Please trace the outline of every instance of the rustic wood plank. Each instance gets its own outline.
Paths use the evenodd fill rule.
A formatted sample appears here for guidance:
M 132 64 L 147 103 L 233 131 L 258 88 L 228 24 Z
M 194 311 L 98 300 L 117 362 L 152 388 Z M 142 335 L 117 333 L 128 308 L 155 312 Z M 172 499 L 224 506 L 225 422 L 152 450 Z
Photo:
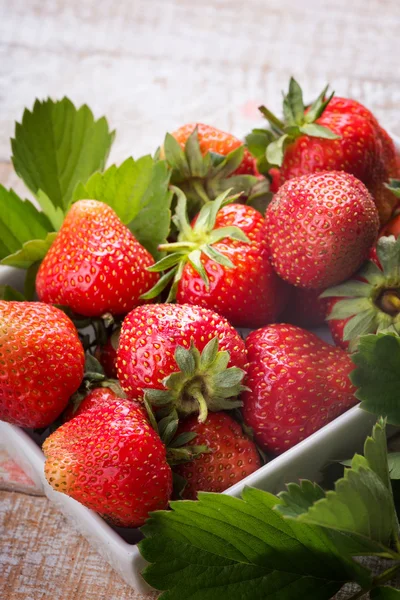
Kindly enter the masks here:
M 138 594 L 125 584 L 115 572 L 100 556 L 93 552 L 88 543 L 68 525 L 64 518 L 49 502 L 46 498 L 33 497 L 18 493 L 0 492 L 0 575 L 2 598 L 12 600 L 42 600 L 51 598 L 53 600 L 140 600 L 145 597 Z M 156 599 L 157 593 L 145 596 L 146 600 Z

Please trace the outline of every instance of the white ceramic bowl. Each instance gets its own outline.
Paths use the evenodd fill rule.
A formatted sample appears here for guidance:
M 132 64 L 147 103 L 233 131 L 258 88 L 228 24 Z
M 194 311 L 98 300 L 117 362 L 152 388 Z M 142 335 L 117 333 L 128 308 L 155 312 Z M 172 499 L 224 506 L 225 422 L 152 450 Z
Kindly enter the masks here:
M 45 480 L 43 466 L 44 456 L 38 444 L 39 440 L 34 441 L 30 435 L 21 429 L 0 421 L 0 443 L 45 493 L 48 498 L 61 510 L 75 528 L 79 531 L 122 577 L 125 581 L 137 591 L 143 593 L 151 590 L 140 574 L 145 564 L 136 545 L 141 536 L 137 530 L 113 528 L 95 513 L 71 498 L 54 490 Z M 274 459 L 246 478 L 223 493 L 238 497 L 245 486 L 252 486 L 275 493 L 283 489 L 285 484 L 303 478 L 320 481 L 322 469 L 331 461 L 352 456 L 354 452 L 361 451 L 365 438 L 371 431 L 376 418 L 356 407 L 354 407 L 291 449 Z M 22 274 L 9 268 L 0 267 L 0 283 L 8 283 L 21 288 Z M 314 332 L 328 342 L 330 338 L 327 328 L 320 328 Z M 396 139 L 396 145 L 400 153 L 400 142 Z

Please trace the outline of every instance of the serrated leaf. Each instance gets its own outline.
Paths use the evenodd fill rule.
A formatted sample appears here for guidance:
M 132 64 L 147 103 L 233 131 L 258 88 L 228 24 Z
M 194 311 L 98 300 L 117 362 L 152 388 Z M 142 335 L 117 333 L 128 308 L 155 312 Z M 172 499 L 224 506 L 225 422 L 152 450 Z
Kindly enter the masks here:
M 21 249 L 6 257 L 1 260 L 1 264 L 24 269 L 28 269 L 32 265 L 37 262 L 42 261 L 53 242 L 57 234 L 55 231 L 51 233 L 48 233 L 45 239 L 35 239 L 26 242 L 22 245 Z
M 321 529 L 286 520 L 271 509 L 278 499 L 267 492 L 246 488 L 243 493 L 243 500 L 223 495 L 201 493 L 198 502 L 171 502 L 171 511 L 161 511 L 153 514 L 143 529 L 146 539 L 140 543 L 139 548 L 145 559 L 151 563 L 143 572 L 144 579 L 156 589 L 167 590 L 159 599 L 172 600 L 219 600 L 224 597 L 234 600 L 245 600 L 314 598 L 312 600 L 327 600 L 339 590 L 344 581 L 358 579 L 369 580 L 368 574 L 351 560 L 338 554 L 330 538 Z
M 355 340 L 359 336 L 364 334 L 373 333 L 376 329 L 376 310 L 371 308 L 352 317 L 345 325 L 343 331 L 343 339 L 346 341 Z
M 376 335 L 367 335 L 360 338 L 357 352 L 351 356 L 356 368 L 350 375 L 351 380 L 358 389 L 355 395 L 361 402 L 361 408 L 376 415 L 386 417 L 389 424 L 400 425 L 400 404 L 399 400 L 400 378 L 400 338 L 394 335 L 384 333 Z
M 104 202 L 113 208 L 119 217 L 129 228 L 138 240 L 156 259 L 163 255 L 158 249 L 158 245 L 165 243 L 170 229 L 170 212 L 171 194 L 168 189 L 170 174 L 164 161 L 153 162 L 152 156 L 148 155 L 136 160 L 129 158 L 118 167 L 113 165 L 103 173 L 96 173 L 84 184 L 79 184 L 74 193 L 74 201 L 81 199 L 94 199 Z
M 36 198 L 38 202 L 41 207 L 43 212 L 49 220 L 55 232 L 59 230 L 64 220 L 65 214 L 61 207 L 55 206 L 47 195 L 43 191 L 39 189 L 36 194 Z
M 372 306 L 372 303 L 369 298 L 362 297 L 360 298 L 354 298 L 344 299 L 339 301 L 335 303 L 327 319 L 329 320 L 340 319 L 345 319 L 354 315 L 361 312 L 369 310 Z
M 8 190 L 0 184 L 0 260 L 21 250 L 23 244 L 31 240 L 41 239 L 45 239 L 48 233 L 53 230 L 51 223 L 45 215 L 37 210 L 33 204 L 27 200 L 22 200 L 12 189 Z
M 356 296 L 361 297 L 368 297 L 371 293 L 371 285 L 367 283 L 360 281 L 352 280 L 343 283 L 336 286 L 331 287 L 325 290 L 320 296 L 320 298 L 335 297 L 352 297 Z
M 387 459 L 390 478 L 392 480 L 396 480 L 400 479 L 400 452 L 393 452 L 388 454 Z M 344 466 L 350 466 L 352 461 L 351 459 L 340 461 Z
M 23 294 L 22 294 L 9 285 L 0 285 L 0 300 L 9 301 L 25 301 L 26 299 Z
M 308 511 L 308 510 L 316 501 L 325 497 L 325 492 L 320 486 L 307 480 L 302 480 L 299 485 L 294 483 L 288 484 L 286 490 L 277 495 L 281 501 L 276 507 L 276 510 L 285 516 L 295 517 Z
M 336 482 L 335 491 L 328 491 L 325 499 L 320 500 L 309 509 L 307 513 L 301 515 L 297 518 L 302 522 L 356 534 L 385 545 L 389 545 L 390 539 L 393 532 L 392 501 L 391 494 L 377 474 L 369 469 L 361 468 L 357 470 L 347 469 L 343 478 Z
M 67 97 L 55 102 L 50 99 L 43 101 L 36 100 L 32 111 L 25 110 L 21 124 L 17 123 L 15 129 L 15 137 L 11 141 L 13 155 L 12 160 L 17 173 L 35 194 L 41 189 L 56 207 L 67 208 L 72 197 L 74 189 L 79 182 L 85 182 L 95 172 L 103 169 L 114 137 L 114 132 L 110 132 L 107 121 L 104 117 L 96 121 L 90 109 L 85 105 L 77 109 Z

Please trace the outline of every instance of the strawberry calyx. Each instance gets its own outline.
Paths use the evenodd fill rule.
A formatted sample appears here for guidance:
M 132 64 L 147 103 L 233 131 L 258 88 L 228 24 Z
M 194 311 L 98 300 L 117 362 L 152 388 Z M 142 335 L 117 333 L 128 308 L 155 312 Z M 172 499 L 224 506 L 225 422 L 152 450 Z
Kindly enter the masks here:
M 370 333 L 392 332 L 400 336 L 400 239 L 393 236 L 379 238 L 376 247 L 376 254 L 379 261 L 380 267 L 372 260 L 368 260 L 355 275 L 352 279 L 326 290 L 321 294 L 320 298 L 342 298 L 334 304 L 327 320 L 338 320 L 347 319 L 343 331 L 343 340 L 350 342 L 350 350 L 354 349 L 360 336 Z
M 233 409 L 242 405 L 241 401 L 237 399 L 241 392 L 248 389 L 241 383 L 245 375 L 245 371 L 237 367 L 228 367 L 230 356 L 229 351 L 219 351 L 219 345 L 218 336 L 208 342 L 201 353 L 192 342 L 189 349 L 177 345 L 174 357 L 179 370 L 166 377 L 162 382 L 165 390 L 153 389 L 144 389 L 144 398 L 152 406 L 169 408 L 176 411 L 179 416 L 186 416 L 193 413 L 198 413 L 199 422 L 205 422 L 209 410 L 216 411 Z
M 234 268 L 232 261 L 213 246 L 218 242 L 227 238 L 245 243 L 250 243 L 249 239 L 241 229 L 235 226 L 224 227 L 214 230 L 217 214 L 222 206 L 237 199 L 237 195 L 228 197 L 232 190 L 228 189 L 217 197 L 215 201 L 203 206 L 193 226 L 190 224 L 187 213 L 187 200 L 185 194 L 178 188 L 172 187 L 178 198 L 175 215 L 171 217 L 179 232 L 177 242 L 162 244 L 157 248 L 169 254 L 154 265 L 146 269 L 152 272 L 165 272 L 154 287 L 140 297 L 145 300 L 154 299 L 164 290 L 172 279 L 172 285 L 166 302 L 172 302 L 176 297 L 178 284 L 183 274 L 184 266 L 189 262 L 208 287 L 209 283 L 207 274 L 201 261 L 202 253 L 215 262 L 227 268 Z
M 269 166 L 281 166 L 282 164 L 286 147 L 295 140 L 302 135 L 333 140 L 341 138 L 326 127 L 316 123 L 317 119 L 321 116 L 335 93 L 333 91 L 328 97 L 327 94 L 329 85 L 324 88 L 316 100 L 308 107 L 304 105 L 302 89 L 293 77 L 290 80 L 288 93 L 284 95 L 283 106 L 284 120 L 277 118 L 269 109 L 264 106 L 260 106 L 259 110 L 269 123 L 274 136 L 274 141 L 268 141 L 268 136 L 264 136 L 266 145 L 266 158 Z
M 192 461 L 201 454 L 208 453 L 211 451 L 206 445 L 187 445 L 197 437 L 196 432 L 184 432 L 177 435 L 178 426 L 180 421 L 177 411 L 163 408 L 158 409 L 156 414 L 149 403 L 145 398 L 144 403 L 150 423 L 155 431 L 157 432 L 167 449 L 167 461 L 171 466 L 181 464 Z
M 177 186 L 184 192 L 188 200 L 190 217 L 194 216 L 200 209 L 202 205 L 215 199 L 228 188 L 246 198 L 248 203 L 259 201 L 261 196 L 268 195 L 269 189 L 269 182 L 265 179 L 261 181 L 258 177 L 251 175 L 234 175 L 234 173 L 242 163 L 245 149 L 244 145 L 240 146 L 225 156 L 208 151 L 203 157 L 200 147 L 198 135 L 198 128 L 196 127 L 188 138 L 184 150 L 172 134 L 167 134 L 164 143 L 163 150 L 166 162 L 172 171 L 171 178 L 171 183 Z

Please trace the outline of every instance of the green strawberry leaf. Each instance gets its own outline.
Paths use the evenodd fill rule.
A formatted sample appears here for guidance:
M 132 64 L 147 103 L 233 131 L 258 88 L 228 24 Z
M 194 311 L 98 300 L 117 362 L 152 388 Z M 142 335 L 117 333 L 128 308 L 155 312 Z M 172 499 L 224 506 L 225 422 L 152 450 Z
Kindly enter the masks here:
M 390 478 L 392 480 L 400 480 L 400 452 L 393 452 L 388 454 L 387 459 Z M 351 466 L 352 459 L 345 460 L 339 462 L 343 465 L 347 467 Z
M 268 145 L 266 153 L 266 157 L 269 164 L 277 166 L 281 166 L 283 161 L 284 153 L 286 145 L 290 142 L 290 137 L 288 134 L 284 134 L 279 138 Z
M 282 503 L 278 504 L 276 508 L 282 515 L 295 518 L 299 515 L 307 512 L 310 507 L 317 501 L 325 497 L 325 492 L 319 485 L 306 480 L 301 480 L 300 485 L 293 483 L 289 483 L 286 490 L 277 495 L 281 499 Z
M 53 230 L 52 223 L 44 213 L 38 211 L 34 205 L 27 200 L 23 200 L 12 190 L 7 190 L 0 184 L 0 260 L 1 264 L 27 269 L 34 263 L 43 259 L 56 234 Z
M 159 599 L 172 600 L 198 599 L 205 600 L 219 600 L 222 596 L 234 600 L 312 598 L 316 600 L 328 599 L 340 589 L 344 581 L 355 580 L 367 584 L 370 578 L 367 572 L 344 554 L 339 554 L 329 536 L 323 530 L 285 519 L 273 510 L 278 498 L 266 492 L 248 488 L 243 491 L 243 500 L 223 495 L 200 493 L 198 502 L 171 502 L 171 511 L 154 512 L 142 530 L 146 537 L 139 545 L 143 557 L 152 564 L 144 570 L 143 575 L 147 583 L 160 590 L 168 590 Z
M 370 596 L 371 600 L 400 600 L 400 590 L 392 587 L 386 587 L 380 586 L 371 591 Z
M 21 123 L 16 123 L 15 136 L 11 141 L 13 155 L 12 159 L 16 172 L 35 195 L 41 189 L 56 207 L 66 210 L 72 198 L 73 192 L 78 182 L 85 182 L 95 172 L 103 169 L 114 137 L 114 132 L 110 132 L 108 124 L 104 117 L 95 121 L 91 110 L 84 104 L 78 110 L 67 97 L 55 102 L 50 99 L 43 101 L 36 100 L 32 111 L 25 110 Z
M 50 222 L 55 232 L 59 230 L 63 222 L 65 215 L 64 211 L 58 206 L 55 206 L 47 195 L 43 191 L 39 189 L 36 194 L 36 198 L 43 212 L 46 216 Z
M 86 199 L 95 199 L 111 206 L 123 222 L 127 225 L 138 240 L 156 259 L 163 255 L 158 250 L 158 245 L 165 242 L 169 232 L 171 194 L 168 189 L 170 174 L 164 161 L 156 161 L 149 155 L 136 160 L 129 158 L 118 167 L 114 164 L 104 172 L 92 175 L 86 184 L 80 183 L 75 190 L 73 200 Z
M 376 415 L 381 415 L 387 418 L 388 423 L 395 425 L 400 425 L 400 404 L 399 400 L 400 378 L 400 338 L 393 334 L 386 334 L 382 333 L 377 335 L 365 335 L 360 338 L 357 352 L 350 356 L 357 368 L 350 375 L 351 380 L 357 388 L 356 396 L 361 402 L 361 408 Z
M 28 269 L 35 263 L 42 261 L 53 242 L 57 234 L 55 231 L 47 234 L 46 239 L 34 239 L 23 243 L 21 248 L 15 252 L 2 259 L 1 264 L 24 269 Z
M 264 129 L 253 129 L 251 133 L 246 136 L 245 141 L 247 147 L 251 153 L 257 160 L 257 168 L 261 174 L 268 175 L 271 166 L 266 158 L 266 151 L 269 144 L 274 141 L 275 137 L 272 131 Z
M 9 285 L 0 285 L 0 300 L 11 301 L 25 301 L 26 299 L 23 294 L 22 294 Z
M 343 478 L 338 480 L 335 485 L 335 491 L 328 491 L 322 499 L 318 499 L 310 506 L 306 512 L 298 510 L 297 521 L 321 526 L 330 529 L 357 535 L 387 547 L 394 534 L 397 538 L 394 505 L 388 469 L 385 424 L 381 419 L 375 426 L 371 437 L 367 438 L 364 448 L 364 456 L 355 455 L 352 460 L 350 469 L 346 469 Z M 312 491 L 309 485 L 307 495 L 300 489 L 296 491 L 301 500 L 300 508 L 304 507 L 304 498 L 308 501 L 317 495 L 318 491 Z M 293 516 L 293 502 L 294 494 L 289 492 L 291 503 L 289 507 L 290 511 L 285 510 L 287 516 Z M 282 511 L 282 507 L 278 505 L 276 509 Z
M 336 139 L 340 139 L 340 136 L 331 131 L 329 128 L 319 125 L 315 123 L 307 123 L 299 127 L 300 132 L 311 137 L 315 137 L 334 140 Z

